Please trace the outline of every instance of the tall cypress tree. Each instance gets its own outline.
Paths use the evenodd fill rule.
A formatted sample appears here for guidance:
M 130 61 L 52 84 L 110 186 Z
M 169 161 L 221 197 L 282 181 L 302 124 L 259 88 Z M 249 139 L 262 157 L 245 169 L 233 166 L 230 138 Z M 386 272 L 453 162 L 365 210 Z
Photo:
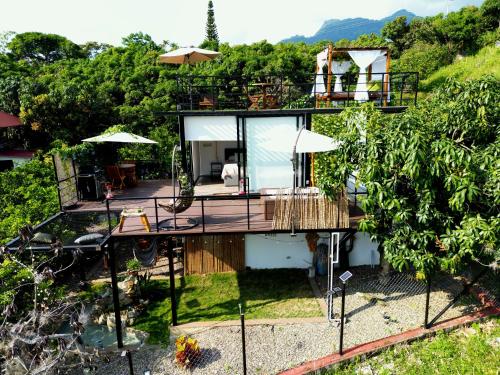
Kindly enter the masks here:
M 219 39 L 217 29 L 215 22 L 213 2 L 210 0 L 208 3 L 207 19 L 206 28 L 206 37 L 203 46 L 212 48 L 217 50 L 219 45 Z

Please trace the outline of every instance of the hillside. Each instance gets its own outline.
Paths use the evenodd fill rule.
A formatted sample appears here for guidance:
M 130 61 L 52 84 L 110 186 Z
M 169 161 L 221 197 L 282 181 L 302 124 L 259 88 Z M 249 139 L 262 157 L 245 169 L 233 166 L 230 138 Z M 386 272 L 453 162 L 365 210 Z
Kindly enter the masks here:
M 406 16 L 408 21 L 416 17 L 416 15 L 404 9 L 401 9 L 393 14 L 379 20 L 375 20 L 364 18 L 334 19 L 327 20 L 313 36 L 308 37 L 300 35 L 293 36 L 282 41 L 283 42 L 304 42 L 310 44 L 323 40 L 328 40 L 337 41 L 341 39 L 346 39 L 353 40 L 362 34 L 368 34 L 372 33 L 379 34 L 384 24 L 400 16 Z
M 500 61 L 500 48 L 493 46 L 489 46 L 480 50 L 476 55 L 466 57 L 440 69 L 434 73 L 427 79 L 422 81 L 419 90 L 426 92 L 430 91 L 445 82 L 448 78 L 452 77 L 459 80 L 476 79 L 483 77 L 484 75 L 491 74 L 500 80 L 500 64 L 497 63 Z

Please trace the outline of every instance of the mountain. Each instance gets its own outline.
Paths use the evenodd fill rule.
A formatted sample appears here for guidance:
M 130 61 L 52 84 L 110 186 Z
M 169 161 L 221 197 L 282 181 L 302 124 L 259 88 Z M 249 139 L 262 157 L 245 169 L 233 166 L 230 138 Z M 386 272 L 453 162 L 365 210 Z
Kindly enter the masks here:
M 384 24 L 400 16 L 406 16 L 409 23 L 417 15 L 404 9 L 401 9 L 393 14 L 379 20 L 375 20 L 364 18 L 335 19 L 327 20 L 315 34 L 309 37 L 298 35 L 282 40 L 282 42 L 304 42 L 310 44 L 323 40 L 337 41 L 341 39 L 347 39 L 352 40 L 356 39 L 359 35 L 372 33 L 379 34 Z

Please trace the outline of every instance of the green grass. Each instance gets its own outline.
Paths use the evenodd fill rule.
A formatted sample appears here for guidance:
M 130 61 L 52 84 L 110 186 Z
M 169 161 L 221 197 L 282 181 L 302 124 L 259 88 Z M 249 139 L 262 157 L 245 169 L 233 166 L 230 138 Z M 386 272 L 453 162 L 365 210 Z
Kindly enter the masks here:
M 477 79 L 486 75 L 491 74 L 500 80 L 500 48 L 496 48 L 495 46 L 491 46 L 481 49 L 476 55 L 466 57 L 442 68 L 437 71 L 425 80 L 421 81 L 419 91 L 428 92 L 445 83 L 447 78 L 452 77 L 460 80 Z
M 435 374 L 498 374 L 500 367 L 500 345 L 498 341 L 500 337 L 500 318 L 494 319 L 449 333 L 440 332 L 433 338 L 418 341 L 411 344 L 400 345 L 366 361 L 352 363 L 340 368 L 329 370 L 322 373 L 325 375 L 339 375 L 363 373 L 370 373 L 383 375 L 396 374 L 420 375 Z
M 179 324 L 200 321 L 215 321 L 239 319 L 239 311 L 238 304 L 243 303 L 246 319 L 275 318 L 313 317 L 322 316 L 319 305 L 315 299 L 304 271 L 298 270 L 256 270 L 237 273 L 224 273 L 205 275 L 191 275 L 176 280 L 176 293 L 178 304 L 178 320 Z M 153 344 L 164 343 L 168 338 L 168 326 L 171 319 L 170 306 L 169 285 L 168 281 L 152 281 L 149 290 L 145 292 L 149 297 L 151 302 L 146 310 L 136 321 L 135 328 L 151 333 L 149 343 Z

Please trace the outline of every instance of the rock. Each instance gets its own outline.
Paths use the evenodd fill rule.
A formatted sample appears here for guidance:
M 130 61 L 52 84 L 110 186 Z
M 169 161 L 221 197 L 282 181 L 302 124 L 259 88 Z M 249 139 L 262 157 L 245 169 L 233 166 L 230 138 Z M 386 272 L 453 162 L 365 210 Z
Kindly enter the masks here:
M 116 321 L 114 316 L 110 315 L 108 315 L 106 321 L 107 328 L 111 330 L 116 328 Z
M 102 325 L 107 324 L 107 316 L 106 314 L 103 314 L 99 315 L 99 316 L 97 320 L 97 324 Z

